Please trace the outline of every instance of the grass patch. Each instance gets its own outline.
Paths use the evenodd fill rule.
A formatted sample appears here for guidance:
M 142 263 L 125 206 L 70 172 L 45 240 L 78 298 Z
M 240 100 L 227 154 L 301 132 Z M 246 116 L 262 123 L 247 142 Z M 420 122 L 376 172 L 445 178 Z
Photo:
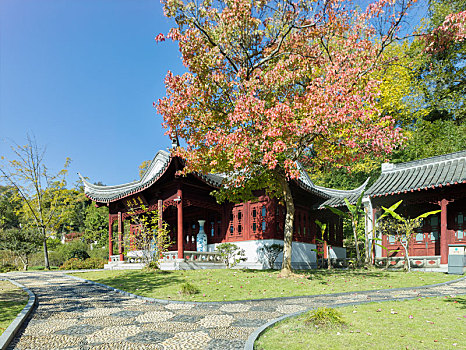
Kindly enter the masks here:
M 278 350 L 283 349 L 290 350 L 313 349 L 408 349 L 465 349 L 466 329 L 466 296 L 453 297 L 425 298 L 406 301 L 375 303 L 366 304 L 353 307 L 337 308 L 346 322 L 345 326 L 323 327 L 317 327 L 305 321 L 310 317 L 309 313 L 281 322 L 262 334 L 255 344 L 255 350 Z
M 326 294 L 344 292 L 418 286 L 439 283 L 458 278 L 456 276 L 439 273 L 416 272 L 406 273 L 401 271 L 361 270 L 315 270 L 298 272 L 293 278 L 278 278 L 279 271 L 273 270 L 237 270 L 216 269 L 212 270 L 162 271 L 150 272 L 146 271 L 122 270 L 74 273 L 73 275 L 98 282 L 136 294 L 148 297 L 176 300 L 209 301 L 240 300 L 295 296 Z M 187 282 L 198 287 L 199 293 L 191 295 L 178 294 L 182 284 Z
M 17 287 L 9 282 L 0 280 L 0 336 L 10 324 L 16 317 L 21 310 L 25 307 L 28 301 L 28 294 L 21 289 Z

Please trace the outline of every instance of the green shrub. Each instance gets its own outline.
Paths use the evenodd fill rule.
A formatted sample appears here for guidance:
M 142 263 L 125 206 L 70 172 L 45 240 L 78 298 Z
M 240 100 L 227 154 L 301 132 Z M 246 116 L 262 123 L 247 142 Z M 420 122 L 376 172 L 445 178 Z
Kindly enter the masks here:
M 88 252 L 89 248 L 86 243 L 79 240 L 76 240 L 69 243 L 67 243 L 58 247 L 57 251 L 61 251 L 64 255 L 65 256 L 65 260 L 68 260 L 72 258 L 80 258 L 86 255 L 82 253 L 76 253 L 85 251 L 88 256 Z M 78 255 L 78 254 L 82 254 L 84 255 L 78 256 Z M 88 258 L 89 256 L 85 257 Z
M 71 259 L 76 258 L 83 261 L 90 258 L 90 257 L 86 250 L 81 249 L 78 249 L 71 251 L 69 257 Z
M 85 260 L 81 260 L 77 258 L 72 258 L 68 260 L 61 266 L 60 265 L 60 270 L 70 270 L 91 269 L 101 269 L 103 268 L 106 261 L 101 259 L 95 258 L 89 258 Z
M 109 251 L 108 247 L 104 247 L 100 248 L 94 247 L 94 249 L 88 251 L 88 255 L 89 254 L 91 258 L 98 258 L 103 260 L 108 261 L 109 257 Z
M 67 257 L 65 256 L 63 251 L 59 247 L 57 251 L 55 251 L 49 250 L 48 252 L 49 262 L 50 266 L 61 266 L 67 259 Z M 41 251 L 31 255 L 29 261 L 29 265 L 30 267 L 39 266 L 43 266 L 44 264 L 44 256 L 43 251 Z
M 159 266 L 158 261 L 151 261 L 143 268 L 146 270 L 151 271 L 158 270 L 159 268 Z
M 186 282 L 181 285 L 180 294 L 187 295 L 193 295 L 199 293 L 199 289 L 195 286 L 192 284 L 188 282 Z
M 52 250 L 56 250 L 58 247 L 62 245 L 61 240 L 57 238 L 47 238 L 47 245 L 48 249 Z
M 235 266 L 239 263 L 248 259 L 245 256 L 245 251 L 235 244 L 229 242 L 220 244 L 215 248 L 217 252 L 219 252 L 222 260 L 225 264 L 227 268 L 231 268 Z
M 0 273 L 4 273 L 12 271 L 17 271 L 22 269 L 18 266 L 13 264 L 8 263 L 4 263 L 6 264 L 0 265 Z
M 84 261 L 85 270 L 86 269 L 103 269 L 106 262 L 107 261 L 102 259 L 96 258 L 89 258 Z
M 343 320 L 341 312 L 333 308 L 329 308 L 323 307 L 312 311 L 305 316 L 304 321 L 307 324 L 311 324 L 319 326 L 337 326 L 344 325 L 346 322 Z

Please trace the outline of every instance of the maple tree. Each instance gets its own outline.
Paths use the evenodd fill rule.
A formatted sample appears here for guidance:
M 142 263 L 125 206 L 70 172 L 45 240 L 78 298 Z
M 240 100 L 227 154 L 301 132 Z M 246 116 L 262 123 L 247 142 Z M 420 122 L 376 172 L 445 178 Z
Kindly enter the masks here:
M 249 195 L 256 189 L 265 189 L 269 195 L 278 196 L 286 206 L 282 275 L 291 273 L 291 246 L 295 208 L 289 182 L 298 179 L 300 172 L 298 161 L 306 170 L 325 163 L 346 166 L 368 155 L 377 157 L 391 152 L 394 146 L 401 142 L 402 136 L 391 116 L 381 114 L 377 106 L 380 81 L 373 73 L 388 63 L 383 52 L 396 37 L 399 25 L 414 0 L 380 0 L 372 3 L 363 11 L 342 0 L 312 1 L 253 1 L 243 0 L 184 2 L 181 0 L 163 0 L 165 15 L 176 20 L 176 25 L 167 35 L 157 34 L 156 41 L 163 41 L 167 38 L 177 41 L 187 73 L 178 76 L 168 71 L 165 81 L 167 95 L 154 104 L 163 118 L 167 133 L 176 134 L 186 141 L 186 146 L 177 148 L 175 154 L 184 158 L 186 162 L 185 172 L 196 171 L 203 173 L 225 173 L 229 177 L 219 194 L 219 198 L 237 199 Z

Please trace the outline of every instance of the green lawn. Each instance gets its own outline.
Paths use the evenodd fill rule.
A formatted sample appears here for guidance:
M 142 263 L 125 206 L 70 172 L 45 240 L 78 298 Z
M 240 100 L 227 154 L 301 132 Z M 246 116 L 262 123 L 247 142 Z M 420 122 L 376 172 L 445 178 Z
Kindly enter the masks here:
M 282 321 L 261 335 L 255 344 L 255 350 L 275 350 L 282 349 L 291 350 L 314 349 L 391 349 L 466 349 L 466 296 L 460 296 L 453 298 L 425 298 L 406 301 L 393 302 L 373 303 L 352 307 L 339 308 L 347 325 L 339 326 L 317 327 L 313 324 L 306 325 L 303 321 L 305 315 Z
M 15 319 L 18 314 L 26 305 L 28 301 L 28 294 L 21 289 L 17 287 L 9 282 L 0 280 L 0 335 L 4 332 L 11 322 Z
M 122 271 L 107 271 L 74 273 L 75 276 L 95 281 L 139 295 L 156 298 L 176 300 L 209 301 L 238 300 L 337 293 L 342 292 L 417 286 L 432 284 L 451 280 L 458 277 L 441 273 L 430 273 L 416 272 L 406 273 L 399 271 L 369 270 L 315 270 L 299 272 L 297 276 L 292 278 L 278 278 L 278 271 L 249 270 L 200 270 L 178 271 L 161 271 L 153 272 L 124 270 Z M 181 285 L 186 282 L 192 283 L 199 291 L 196 295 L 184 296 L 179 293 Z

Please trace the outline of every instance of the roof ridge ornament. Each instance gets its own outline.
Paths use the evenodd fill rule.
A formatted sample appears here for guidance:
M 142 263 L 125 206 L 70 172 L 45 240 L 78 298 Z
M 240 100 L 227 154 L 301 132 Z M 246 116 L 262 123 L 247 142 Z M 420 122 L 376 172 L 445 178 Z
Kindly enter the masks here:
M 386 171 L 393 170 L 395 166 L 395 164 L 387 162 L 388 163 L 382 163 L 381 168 L 382 172 Z

